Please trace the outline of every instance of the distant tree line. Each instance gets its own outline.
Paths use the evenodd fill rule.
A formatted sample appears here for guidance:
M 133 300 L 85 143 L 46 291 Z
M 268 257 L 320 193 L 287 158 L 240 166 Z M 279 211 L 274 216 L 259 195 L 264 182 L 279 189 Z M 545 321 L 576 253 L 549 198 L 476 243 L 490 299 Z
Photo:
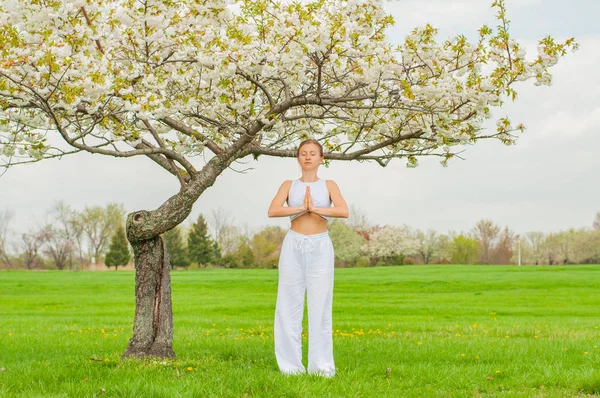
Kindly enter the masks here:
M 432 230 L 424 231 L 404 225 L 371 225 L 364 214 L 357 208 L 351 206 L 351 216 L 345 220 L 331 220 L 328 229 L 334 245 L 336 267 L 360 267 L 415 264 L 516 264 L 520 253 L 521 264 L 600 264 L 600 213 L 596 214 L 591 227 L 548 233 L 532 231 L 519 236 L 507 227 L 503 227 L 488 219 L 479 220 L 470 231 L 442 234 Z M 131 262 L 130 247 L 124 235 L 124 205 L 111 203 L 105 207 L 87 207 L 80 211 L 74 210 L 62 201 L 52 205 L 42 226 L 10 239 L 11 235 L 10 223 L 14 214 L 8 211 L 0 212 L 0 265 L 4 268 L 18 268 L 95 269 L 96 263 L 117 268 Z M 210 212 L 208 221 L 202 214 L 187 227 L 181 225 L 163 234 L 170 258 L 171 267 L 175 269 L 212 267 L 235 268 L 277 268 L 281 246 L 287 230 L 277 226 L 267 226 L 255 231 L 237 225 L 228 212 L 220 208 Z
M 95 269 L 98 264 L 102 262 L 111 242 L 111 238 L 116 232 L 118 228 L 124 226 L 124 220 L 125 210 L 123 204 L 109 203 L 106 207 L 96 206 L 86 207 L 80 211 L 74 209 L 62 201 L 54 202 L 37 226 L 24 233 L 16 234 L 11 228 L 11 222 L 14 217 L 14 212 L 6 210 L 0 212 L 0 264 L 5 268 L 16 268 L 37 269 L 44 268 L 69 269 L 74 270 L 86 268 Z

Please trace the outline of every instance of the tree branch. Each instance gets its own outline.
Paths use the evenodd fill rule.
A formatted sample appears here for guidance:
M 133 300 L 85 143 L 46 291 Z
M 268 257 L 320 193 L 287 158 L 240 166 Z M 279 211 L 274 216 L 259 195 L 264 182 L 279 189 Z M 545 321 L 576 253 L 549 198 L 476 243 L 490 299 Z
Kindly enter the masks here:
M 370 153 L 401 141 L 420 137 L 425 133 L 421 130 L 408 134 L 390 138 L 381 142 L 353 152 L 347 153 L 343 153 L 325 152 L 323 156 L 327 159 L 338 160 L 376 160 L 381 164 L 383 164 L 377 160 L 380 159 L 390 157 L 385 155 L 381 156 L 368 156 Z M 264 155 L 280 157 L 296 157 L 296 151 L 289 149 L 275 149 L 254 145 L 248 145 L 247 150 L 243 152 L 243 156 L 252 155 Z M 398 157 L 405 156 L 403 155 L 399 155 Z
M 82 7 L 81 9 L 84 16 L 86 20 L 87 25 L 90 27 L 91 27 L 91 21 L 85 9 L 85 7 Z M 104 50 L 99 40 L 97 39 L 96 38 L 95 42 L 98 49 L 103 55 L 105 54 Z
M 180 179 L 180 184 L 182 178 L 185 183 L 189 183 L 191 180 L 190 174 L 186 173 L 182 173 L 182 170 L 177 167 L 174 163 L 164 156 L 156 154 L 151 154 L 146 156 L 162 167 L 167 171 Z M 152 148 L 152 145 L 146 141 L 142 139 L 142 143 L 136 145 L 136 148 L 141 149 L 148 148 Z M 182 188 L 186 185 L 182 184 Z
M 194 138 L 199 141 L 212 151 L 215 155 L 219 155 L 224 151 L 218 145 L 204 135 L 199 133 L 183 123 L 169 117 L 164 117 L 166 118 L 160 119 L 160 121 L 172 128 L 184 134 Z
M 241 69 L 237 68 L 236 73 L 237 74 L 243 77 L 250 82 L 260 88 L 263 93 L 264 93 L 268 100 L 270 109 L 272 109 L 276 106 L 271 95 L 265 86 L 257 80 L 248 74 L 242 71 Z
M 177 176 L 179 180 L 182 187 L 186 185 L 185 181 L 180 170 L 174 162 L 173 160 L 167 157 L 166 159 L 170 166 L 170 171 Z M 166 149 L 164 143 L 154 128 L 148 120 L 143 120 L 144 125 L 145 125 L 153 136 L 156 141 L 161 148 Z

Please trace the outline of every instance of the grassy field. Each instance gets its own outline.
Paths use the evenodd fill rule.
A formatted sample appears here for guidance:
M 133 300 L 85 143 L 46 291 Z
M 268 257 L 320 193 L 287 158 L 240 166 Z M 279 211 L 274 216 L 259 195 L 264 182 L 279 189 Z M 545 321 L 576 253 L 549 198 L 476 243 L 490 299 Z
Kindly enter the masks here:
M 176 361 L 119 360 L 132 333 L 134 298 L 134 272 L 51 272 L 0 271 L 0 397 L 84 397 L 92 396 L 129 397 L 531 397 L 600 396 L 600 266 L 535 267 L 497 266 L 405 266 L 335 270 L 334 307 L 334 352 L 338 374 L 332 380 L 309 375 L 286 377 L 278 373 L 273 350 L 273 320 L 277 283 L 277 270 L 219 270 L 179 271 L 172 273 Z M 307 340 L 304 334 L 304 361 L 306 365 Z

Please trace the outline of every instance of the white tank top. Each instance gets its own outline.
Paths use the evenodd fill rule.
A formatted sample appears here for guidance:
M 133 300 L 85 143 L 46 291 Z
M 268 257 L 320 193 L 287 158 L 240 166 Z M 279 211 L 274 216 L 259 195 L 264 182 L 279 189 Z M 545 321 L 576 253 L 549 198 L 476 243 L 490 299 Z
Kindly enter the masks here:
M 320 179 L 314 182 L 303 182 L 298 179 L 294 179 L 288 194 L 287 203 L 288 207 L 300 207 L 303 203 L 307 186 L 310 186 L 311 192 L 311 196 L 313 203 L 316 207 L 331 207 L 331 202 L 325 179 Z M 293 215 L 289 219 L 293 220 L 304 213 Z M 321 216 L 327 220 L 326 216 L 321 215 Z

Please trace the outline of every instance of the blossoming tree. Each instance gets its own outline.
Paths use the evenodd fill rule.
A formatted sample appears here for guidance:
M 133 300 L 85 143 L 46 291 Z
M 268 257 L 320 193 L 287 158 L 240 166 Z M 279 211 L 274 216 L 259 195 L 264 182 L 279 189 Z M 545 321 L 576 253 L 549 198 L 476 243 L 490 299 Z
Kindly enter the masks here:
M 160 235 L 184 221 L 199 197 L 234 160 L 248 156 L 294 157 L 298 141 L 312 135 L 325 144 L 327 160 L 375 161 L 384 167 L 394 158 L 404 158 L 414 168 L 420 156 L 440 156 L 444 166 L 462 146 L 490 137 L 511 145 L 522 126 L 500 117 L 495 131 L 485 131 L 482 127 L 492 108 L 515 96 L 514 82 L 533 79 L 537 85 L 552 82 L 548 69 L 576 43 L 571 39 L 560 44 L 550 37 L 540 39 L 537 55 L 527 59 L 524 46 L 510 38 L 503 0 L 493 1 L 499 23 L 496 30 L 483 25 L 474 44 L 463 35 L 437 42 L 435 27 L 415 28 L 402 45 L 391 45 L 384 34 L 394 20 L 384 12 L 381 0 L 315 0 L 307 2 L 280 2 L 276 0 L 140 0 L 50 0 L 46 1 L 6 0 L 0 6 L 0 151 L 7 167 L 83 151 L 117 157 L 146 156 L 179 180 L 181 189 L 156 209 L 135 211 L 127 216 L 126 235 L 134 250 L 136 273 L 136 305 L 133 335 L 123 356 L 172 356 L 173 329 L 168 254 Z M 210 155 L 202 167 L 193 166 L 188 156 L 204 152 Z
M 419 243 L 418 239 L 414 237 L 414 234 L 409 227 L 405 225 L 400 227 L 387 225 L 378 229 L 370 235 L 369 240 L 363 244 L 361 250 L 366 253 L 369 257 L 387 259 L 391 257 L 403 255 L 412 255 L 417 254 L 419 247 Z

